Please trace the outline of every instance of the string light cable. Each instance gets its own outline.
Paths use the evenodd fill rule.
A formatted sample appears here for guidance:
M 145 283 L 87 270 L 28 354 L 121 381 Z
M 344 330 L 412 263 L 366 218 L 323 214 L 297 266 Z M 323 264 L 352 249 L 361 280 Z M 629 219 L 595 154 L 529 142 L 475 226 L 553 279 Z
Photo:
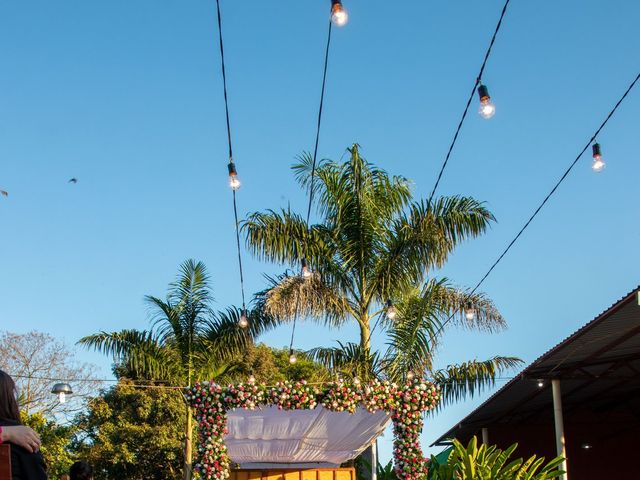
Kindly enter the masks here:
M 316 175 L 317 159 L 320 137 L 326 88 L 326 83 L 331 45 L 333 24 L 338 26 L 342 26 L 346 23 L 348 16 L 340 0 L 332 0 L 331 17 L 328 27 L 327 39 L 325 48 L 321 90 L 316 126 L 316 131 L 314 147 L 312 159 L 312 164 L 308 202 L 306 218 L 306 224 L 309 225 L 314 193 L 314 184 Z M 290 363 L 295 363 L 297 359 L 293 349 L 299 305 L 299 294 L 298 296 L 295 307 L 290 344 Z M 312 273 L 307 264 L 306 255 L 306 251 L 307 245 L 304 245 L 304 256 L 301 260 L 301 276 L 306 279 L 312 277 Z
M 477 90 L 481 103 L 480 114 L 485 118 L 490 118 L 495 113 L 495 109 L 489 101 L 488 88 L 482 84 L 482 78 L 487 63 L 492 51 L 492 49 L 506 13 L 510 0 L 506 0 L 501 13 L 477 76 L 462 115 L 455 131 L 453 138 L 439 172 L 435 183 L 429 197 L 427 205 L 430 205 L 441 180 L 458 138 L 474 96 Z
M 600 133 L 605 127 L 640 79 L 640 73 L 638 73 L 611 110 L 577 155 L 541 202 L 514 237 L 493 263 L 481 279 L 467 295 L 463 302 L 466 303 L 470 300 L 472 296 L 490 275 L 511 249 L 531 224 L 568 176 L 590 146 L 598 145 L 597 154 L 601 151 L 598 143 L 594 144 Z M 455 316 L 455 311 L 447 319 L 438 329 L 433 336 L 434 337 L 441 333 L 444 328 Z M 596 150 L 594 147 L 594 160 L 596 160 Z
M 228 95 L 227 85 L 226 68 L 222 27 L 222 21 L 220 5 L 220 0 L 216 0 L 217 17 L 218 27 L 222 79 L 223 81 L 223 89 L 228 149 L 229 163 L 228 162 L 229 184 L 232 190 L 232 198 L 235 227 L 236 242 L 242 304 L 242 311 L 238 326 L 244 328 L 248 326 L 245 296 L 244 277 L 240 239 L 240 232 L 237 203 L 237 191 L 240 187 L 237 171 L 233 155 Z

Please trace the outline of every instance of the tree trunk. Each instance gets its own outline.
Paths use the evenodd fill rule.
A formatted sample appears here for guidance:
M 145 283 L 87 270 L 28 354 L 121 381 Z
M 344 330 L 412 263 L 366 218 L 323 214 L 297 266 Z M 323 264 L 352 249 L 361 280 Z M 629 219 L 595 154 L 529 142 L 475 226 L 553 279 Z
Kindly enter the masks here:
M 360 323 L 360 345 L 366 352 L 370 352 L 370 341 L 371 331 L 370 326 L 368 320 Z
M 185 438 L 184 463 L 183 480 L 191 480 L 192 476 L 192 418 L 191 409 L 188 405 L 186 408 L 187 419 L 186 423 Z

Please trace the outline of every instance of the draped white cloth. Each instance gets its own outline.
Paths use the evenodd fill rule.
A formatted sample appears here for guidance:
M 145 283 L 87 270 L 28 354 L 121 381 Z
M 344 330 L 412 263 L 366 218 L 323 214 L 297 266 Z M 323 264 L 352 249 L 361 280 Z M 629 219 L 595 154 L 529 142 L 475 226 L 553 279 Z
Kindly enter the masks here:
M 333 412 L 319 406 L 312 410 L 280 410 L 272 405 L 255 411 L 240 409 L 228 412 L 228 433 L 225 439 L 231 461 L 239 464 L 243 468 L 255 467 L 255 464 L 322 464 L 322 466 L 337 466 L 357 456 L 379 436 L 390 422 L 390 416 L 382 410 L 371 413 L 360 406 L 354 414 L 347 412 Z

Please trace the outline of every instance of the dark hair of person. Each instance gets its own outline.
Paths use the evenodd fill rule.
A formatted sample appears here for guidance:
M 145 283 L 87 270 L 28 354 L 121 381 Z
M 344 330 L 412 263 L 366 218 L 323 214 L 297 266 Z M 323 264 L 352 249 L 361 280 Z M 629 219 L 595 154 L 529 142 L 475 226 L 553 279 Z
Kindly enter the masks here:
M 87 462 L 83 461 L 78 461 L 73 464 L 70 469 L 70 480 L 91 480 L 93 477 L 93 470 L 91 466 Z
M 4 371 L 0 370 L 0 420 L 16 422 L 20 423 L 20 416 L 18 403 L 16 397 L 16 390 L 15 383 L 11 377 Z

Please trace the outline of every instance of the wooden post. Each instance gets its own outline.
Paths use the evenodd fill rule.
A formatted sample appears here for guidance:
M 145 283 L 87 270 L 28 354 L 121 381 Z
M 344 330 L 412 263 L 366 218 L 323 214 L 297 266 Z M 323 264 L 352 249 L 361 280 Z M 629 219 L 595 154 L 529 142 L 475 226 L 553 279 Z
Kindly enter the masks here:
M 484 427 L 482 429 L 482 443 L 487 446 L 489 445 L 489 435 L 488 428 Z
M 566 443 L 564 429 L 562 404 L 560 380 L 558 379 L 553 379 L 552 382 L 553 408 L 556 440 L 556 445 L 557 455 L 565 458 L 560 467 L 565 473 L 558 478 L 561 480 L 568 480 L 569 478 L 567 471 L 567 464 Z

